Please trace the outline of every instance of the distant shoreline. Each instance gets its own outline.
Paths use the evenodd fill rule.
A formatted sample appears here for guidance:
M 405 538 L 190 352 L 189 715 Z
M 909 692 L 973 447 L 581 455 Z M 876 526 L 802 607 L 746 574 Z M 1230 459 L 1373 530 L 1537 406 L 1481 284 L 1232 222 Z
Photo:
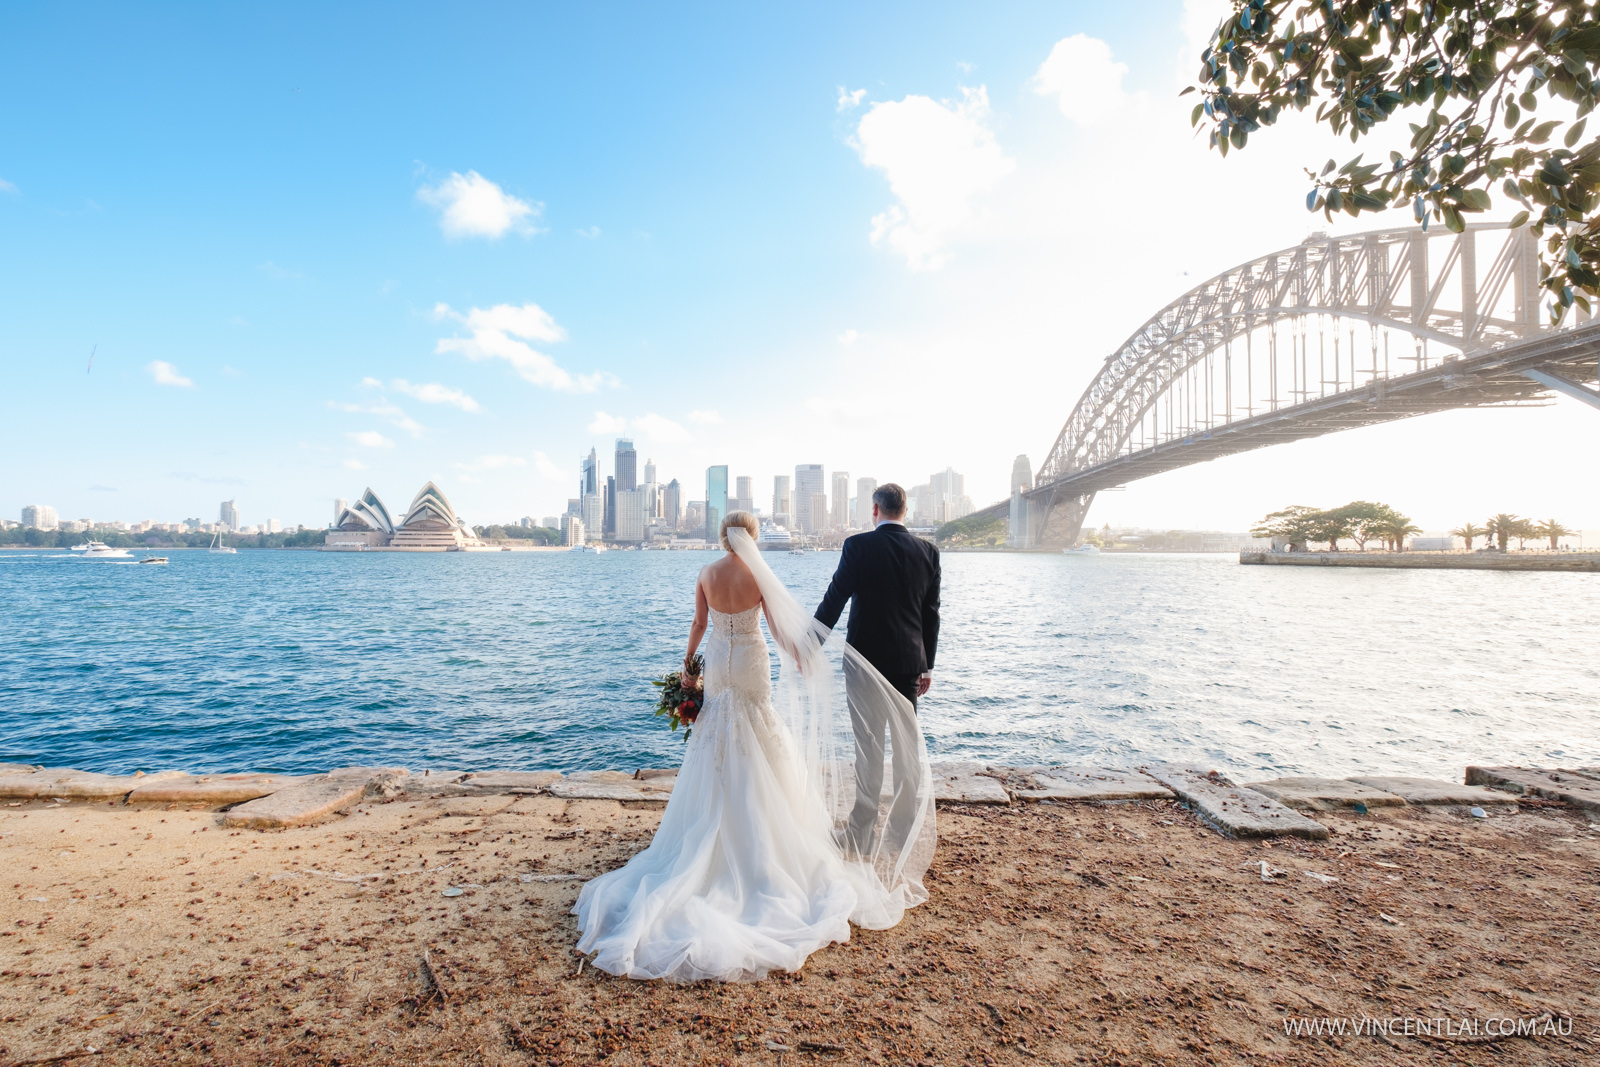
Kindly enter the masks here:
M 1275 552 L 1259 550 L 1242 550 L 1238 561 L 1243 565 L 1318 567 L 1324 566 L 1408 569 L 1435 569 L 1588 572 L 1600 572 L 1600 552 L 1562 552 L 1515 554 L 1492 552 L 1475 553 L 1387 552 Z

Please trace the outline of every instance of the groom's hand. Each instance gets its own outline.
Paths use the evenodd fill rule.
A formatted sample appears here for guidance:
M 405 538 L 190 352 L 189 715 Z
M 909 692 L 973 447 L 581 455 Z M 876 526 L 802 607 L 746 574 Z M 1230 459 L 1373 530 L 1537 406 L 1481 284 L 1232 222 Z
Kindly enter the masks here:
M 919 698 L 926 695 L 931 685 L 932 676 L 930 671 L 925 671 L 918 677 L 917 684 L 917 694 Z

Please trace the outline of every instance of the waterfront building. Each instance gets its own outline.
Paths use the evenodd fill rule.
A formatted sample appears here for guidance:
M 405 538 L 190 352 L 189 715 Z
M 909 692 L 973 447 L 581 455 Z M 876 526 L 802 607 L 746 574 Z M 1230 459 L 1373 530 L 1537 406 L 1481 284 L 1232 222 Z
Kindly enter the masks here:
M 585 542 L 585 529 L 583 521 L 575 515 L 569 514 L 561 519 L 562 543 L 566 546 L 582 546 Z
M 481 546 L 482 543 L 455 513 L 448 500 L 431 480 L 416 495 L 401 522 L 397 525 L 389 546 L 392 550 L 409 551 L 439 551 Z
M 816 532 L 826 525 L 826 510 L 824 501 L 823 522 L 821 526 L 813 524 L 813 496 L 825 494 L 824 471 L 821 464 L 803 464 L 795 468 L 792 502 L 793 514 L 799 529 L 804 532 Z
M 270 518 L 266 520 L 263 528 L 265 532 L 270 534 L 282 532 L 283 527 L 280 521 L 276 519 Z
M 652 459 L 647 459 L 644 468 L 644 482 L 647 484 L 657 482 L 657 468 Z
M 348 507 L 348 501 L 344 498 L 336 498 L 334 502 L 334 507 L 333 512 L 334 516 L 332 525 L 335 527 L 339 524 L 341 516 Z M 198 526 L 199 519 L 194 520 Z
M 599 540 L 601 535 L 603 516 L 603 505 L 602 498 L 596 493 L 588 493 L 582 497 L 580 517 L 585 533 L 590 539 Z
M 739 511 L 754 512 L 754 498 L 752 486 L 752 478 L 745 476 L 738 476 L 735 480 L 736 491 L 729 504 L 729 511 Z
M 567 508 L 563 514 L 569 516 L 581 517 L 582 511 L 581 498 L 569 498 L 567 502 Z
M 552 516 L 541 517 L 539 524 L 541 527 L 560 530 L 560 517 Z
M 805 515 L 807 521 L 802 528 L 809 532 L 816 533 L 827 531 L 829 519 L 828 504 L 826 494 L 818 492 L 810 494 L 808 509 Z
M 830 525 L 836 529 L 845 529 L 850 525 L 849 504 L 849 473 L 842 471 L 835 471 L 832 475 L 832 503 L 830 513 Z
M 696 537 L 703 537 L 705 526 L 705 501 L 690 501 L 685 505 L 684 518 L 682 529 L 686 534 Z
M 638 489 L 626 490 L 619 489 L 616 494 L 617 501 L 615 541 L 633 543 L 642 542 L 645 538 L 644 492 Z
M 614 457 L 614 475 L 617 491 L 631 491 L 638 488 L 637 473 L 637 453 L 631 439 L 619 438 L 616 442 Z
M 937 497 L 931 484 L 922 484 L 911 488 L 908 493 L 909 509 L 913 523 L 924 526 L 933 525 L 940 521 L 937 517 L 936 510 Z
M 790 481 L 790 476 L 778 475 L 774 477 L 772 505 L 773 522 L 780 524 L 789 524 L 792 513 Z
M 394 532 L 395 525 L 385 505 L 369 486 L 355 503 L 346 507 L 335 520 L 334 527 L 325 540 L 326 547 L 353 548 L 378 548 L 387 546 Z
M 705 521 L 704 526 L 706 541 L 715 541 L 719 536 L 719 527 L 722 519 L 728 512 L 728 468 L 725 464 L 706 468 L 706 481 Z
M 668 524 L 668 528 L 674 531 L 679 530 L 682 507 L 682 487 L 677 479 L 674 479 L 663 488 L 661 507 L 661 517 Z
M 964 517 L 974 510 L 971 500 L 964 494 L 964 476 L 947 467 L 944 471 L 930 475 L 929 483 L 934 497 L 932 522 L 943 523 Z
M 56 530 L 59 526 L 59 519 L 56 509 L 52 506 L 36 504 L 25 506 L 21 509 L 21 525 L 26 528 L 34 528 L 44 530 Z
M 238 511 L 235 500 L 231 499 L 220 504 L 219 523 L 229 530 L 237 530 L 240 524 Z
M 872 497 L 878 486 L 876 479 L 871 477 L 862 477 L 857 479 L 857 487 L 855 503 L 854 529 L 872 529 Z
M 1013 493 L 1019 489 L 1027 490 L 1032 488 L 1032 482 L 1031 465 L 1028 458 L 1025 454 L 1019 454 L 1014 460 L 1011 477 L 1010 488 Z

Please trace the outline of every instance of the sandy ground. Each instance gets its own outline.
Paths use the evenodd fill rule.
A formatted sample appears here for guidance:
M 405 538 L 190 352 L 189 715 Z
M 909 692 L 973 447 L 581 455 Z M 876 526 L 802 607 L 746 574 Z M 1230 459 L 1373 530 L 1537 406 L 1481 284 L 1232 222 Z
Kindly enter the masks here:
M 0 856 L 7 884 L 0 915 L 0 1056 L 6 1063 L 229 1064 L 718 1064 L 1345 1063 L 1592 1064 L 1600 1061 L 1600 922 L 1593 911 L 1600 879 L 1600 830 L 1566 809 L 1543 807 L 1482 820 L 1416 808 L 1369 816 L 1331 816 L 1331 842 L 1266 844 L 1225 840 L 1173 803 L 942 809 L 931 900 L 890 932 L 867 932 L 815 954 L 802 972 L 743 985 L 637 983 L 596 973 L 573 954 L 576 879 L 616 866 L 647 843 L 660 811 L 606 802 L 506 796 L 377 802 L 336 823 L 274 833 L 223 831 L 216 813 L 47 803 L 0 806 Z M 1542 1018 L 1551 1034 L 1473 1041 L 1401 1036 L 1288 1037 L 1284 1018 L 1361 1017 Z M 1261 860 L 1285 875 L 1263 882 Z M 426 956 L 438 987 L 420 976 Z

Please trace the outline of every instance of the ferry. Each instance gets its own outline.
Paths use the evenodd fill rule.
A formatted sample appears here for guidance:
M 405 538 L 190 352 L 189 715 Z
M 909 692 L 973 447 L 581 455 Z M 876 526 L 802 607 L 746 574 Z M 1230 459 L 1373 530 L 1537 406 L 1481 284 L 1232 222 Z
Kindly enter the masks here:
M 131 558 L 131 554 L 128 550 L 120 548 L 113 548 L 101 542 L 95 541 L 90 541 L 82 546 L 75 546 L 73 550 L 83 553 L 80 558 L 88 559 L 111 558 Z
M 760 551 L 772 551 L 793 550 L 795 543 L 793 536 L 785 527 L 770 522 L 762 524 L 756 544 Z

